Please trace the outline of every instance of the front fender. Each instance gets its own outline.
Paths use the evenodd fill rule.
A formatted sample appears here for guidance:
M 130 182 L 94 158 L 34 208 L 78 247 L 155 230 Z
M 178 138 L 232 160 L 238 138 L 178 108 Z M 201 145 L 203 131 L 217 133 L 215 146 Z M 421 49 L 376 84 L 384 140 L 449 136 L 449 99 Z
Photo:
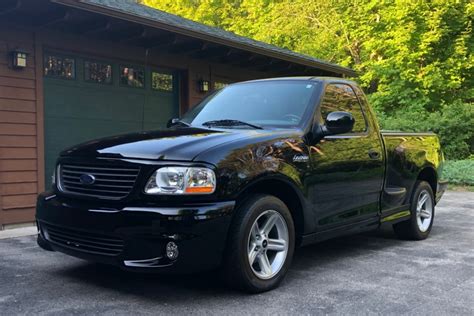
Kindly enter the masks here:
M 260 174 L 241 187 L 236 188 L 235 199 L 238 205 L 249 196 L 253 194 L 260 193 L 274 195 L 285 203 L 292 213 L 298 238 L 307 233 L 314 232 L 315 226 L 314 212 L 312 212 L 312 209 L 305 194 L 304 188 L 300 181 L 294 181 L 292 178 L 285 174 L 275 172 L 271 173 L 264 173 Z
M 224 187 L 224 195 L 229 196 L 233 199 L 235 199 L 251 186 L 255 185 L 263 181 L 279 181 L 289 186 L 296 191 L 305 192 L 303 183 L 301 182 L 303 170 L 300 170 L 294 166 L 283 162 L 278 162 L 278 164 L 274 164 L 274 161 L 267 161 L 262 163 L 265 166 L 259 166 L 255 164 L 243 164 L 233 172 L 229 172 L 222 175 L 226 180 Z

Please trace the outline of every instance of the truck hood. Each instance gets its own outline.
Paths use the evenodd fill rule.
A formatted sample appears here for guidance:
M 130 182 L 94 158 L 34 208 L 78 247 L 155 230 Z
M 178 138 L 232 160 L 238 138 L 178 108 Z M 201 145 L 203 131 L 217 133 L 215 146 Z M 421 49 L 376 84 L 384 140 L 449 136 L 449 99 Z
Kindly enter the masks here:
M 123 158 L 147 159 L 156 160 L 168 160 L 191 161 L 200 153 L 204 151 L 222 144 L 248 137 L 256 136 L 260 134 L 268 134 L 262 131 L 237 129 L 229 130 L 221 130 L 202 128 L 178 128 L 169 130 L 155 131 L 146 131 L 110 137 L 90 141 L 67 149 L 61 153 L 61 156 L 71 156 Z

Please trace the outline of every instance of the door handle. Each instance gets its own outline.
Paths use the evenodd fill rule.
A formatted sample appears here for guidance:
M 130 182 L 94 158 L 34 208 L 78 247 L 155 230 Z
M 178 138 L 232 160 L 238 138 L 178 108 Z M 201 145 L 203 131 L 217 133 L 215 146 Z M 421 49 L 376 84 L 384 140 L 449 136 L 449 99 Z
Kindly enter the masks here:
M 368 151 L 368 154 L 370 158 L 375 160 L 379 158 L 380 157 L 380 153 L 377 151 L 373 149 L 372 149 Z

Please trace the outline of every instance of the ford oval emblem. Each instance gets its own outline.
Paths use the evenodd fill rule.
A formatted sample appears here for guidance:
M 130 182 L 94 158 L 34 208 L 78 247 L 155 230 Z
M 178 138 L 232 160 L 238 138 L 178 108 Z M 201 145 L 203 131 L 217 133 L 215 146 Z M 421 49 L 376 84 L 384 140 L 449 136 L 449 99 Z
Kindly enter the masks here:
M 96 179 L 93 175 L 89 174 L 84 174 L 80 175 L 79 179 L 81 183 L 87 185 L 91 185 L 95 183 Z

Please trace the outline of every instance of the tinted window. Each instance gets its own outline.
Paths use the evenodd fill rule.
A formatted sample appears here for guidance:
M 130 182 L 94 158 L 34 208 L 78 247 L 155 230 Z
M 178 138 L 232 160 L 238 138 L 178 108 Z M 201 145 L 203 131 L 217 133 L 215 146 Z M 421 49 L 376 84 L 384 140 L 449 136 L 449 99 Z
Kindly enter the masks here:
M 144 87 L 145 77 L 144 69 L 140 67 L 132 67 L 120 65 L 120 84 L 128 86 L 141 88 Z
M 173 91 L 173 75 L 164 73 L 152 72 L 152 88 L 153 90 L 157 90 L 171 92 Z
M 208 121 L 217 120 L 238 120 L 259 125 L 276 126 L 286 127 L 293 126 L 299 126 L 310 104 L 318 83 L 305 81 L 261 81 L 247 83 L 230 85 L 216 92 L 191 110 L 183 117 L 183 121 L 196 125 L 200 125 Z
M 359 102 L 353 90 L 349 85 L 343 84 L 331 84 L 327 86 L 323 100 L 321 104 L 321 123 L 323 123 L 326 117 L 330 112 L 337 111 L 342 111 L 351 113 L 356 121 L 352 133 L 358 133 L 366 131 L 366 122 Z
M 75 60 L 72 58 L 60 56 L 52 55 L 46 55 L 44 59 L 44 75 L 50 77 L 65 79 L 75 79 Z
M 103 63 L 91 61 L 84 61 L 84 72 L 85 80 L 91 82 L 101 83 L 105 83 L 109 84 L 112 83 L 112 65 L 107 63 Z

